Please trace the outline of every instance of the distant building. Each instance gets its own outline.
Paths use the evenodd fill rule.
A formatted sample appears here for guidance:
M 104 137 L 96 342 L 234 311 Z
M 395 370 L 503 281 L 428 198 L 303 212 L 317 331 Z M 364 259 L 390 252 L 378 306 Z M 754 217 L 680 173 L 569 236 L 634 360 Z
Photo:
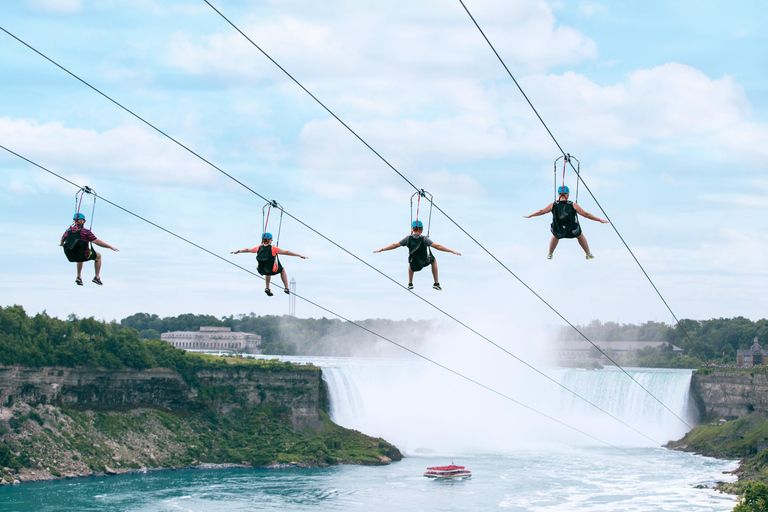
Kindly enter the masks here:
M 766 351 L 759 345 L 757 337 L 755 337 L 754 342 L 750 349 L 737 351 L 737 366 L 747 366 L 764 365 L 764 356 L 768 356 L 768 351 Z
M 195 351 L 225 351 L 249 353 L 259 353 L 259 347 L 261 343 L 261 336 L 256 334 L 241 332 L 232 332 L 230 327 L 200 327 L 200 331 L 174 331 L 161 334 L 161 339 L 180 349 Z
M 589 341 L 561 341 L 556 344 L 557 358 L 559 362 L 568 364 L 581 363 L 589 363 L 602 360 L 604 357 Z M 620 359 L 624 356 L 630 356 L 634 353 L 648 347 L 659 347 L 669 344 L 664 341 L 597 341 L 593 343 L 599 347 L 604 352 L 608 354 L 614 359 Z M 673 352 L 677 355 L 681 355 L 684 351 L 676 346 L 672 345 Z

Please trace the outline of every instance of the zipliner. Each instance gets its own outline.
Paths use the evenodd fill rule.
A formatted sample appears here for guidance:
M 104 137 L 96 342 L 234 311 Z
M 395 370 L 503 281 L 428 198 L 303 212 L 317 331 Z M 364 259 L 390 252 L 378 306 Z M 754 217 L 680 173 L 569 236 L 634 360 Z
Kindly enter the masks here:
M 248 253 L 256 253 L 258 262 L 257 269 L 259 274 L 265 276 L 265 293 L 269 296 L 273 296 L 270 287 L 271 276 L 280 274 L 284 287 L 284 293 L 289 294 L 290 292 L 286 273 L 279 260 L 278 255 L 295 256 L 305 259 L 309 257 L 288 251 L 279 248 L 271 245 L 273 237 L 271 233 L 266 232 L 262 234 L 262 242 L 260 246 L 252 248 L 247 248 L 231 252 L 231 254 Z
M 413 280 L 414 272 L 418 272 L 428 265 L 430 266 L 434 280 L 433 288 L 436 290 L 442 290 L 438 277 L 438 270 L 436 260 L 429 249 L 431 248 L 461 256 L 461 253 L 452 250 L 433 242 L 427 236 L 422 236 L 423 228 L 423 223 L 417 220 L 412 223 L 412 229 L 411 234 L 400 241 L 373 252 L 378 253 L 391 250 L 405 246 L 409 248 L 408 287 L 409 291 L 413 289 Z
M 77 285 L 83 286 L 81 275 L 84 261 L 93 260 L 95 265 L 95 276 L 92 282 L 98 285 L 103 284 L 100 278 L 100 271 L 102 263 L 102 258 L 101 254 L 94 250 L 90 244 L 93 244 L 119 252 L 118 249 L 100 240 L 88 229 L 84 228 L 85 220 L 85 216 L 81 213 L 76 213 L 73 218 L 73 225 L 66 230 L 60 240 L 60 246 L 64 247 L 64 252 L 70 262 L 77 262 L 77 277 L 75 281 Z
M 589 246 L 579 224 L 577 214 L 589 219 L 602 223 L 609 223 L 608 220 L 601 219 L 585 211 L 576 203 L 568 201 L 569 193 L 569 187 L 564 185 L 558 188 L 558 200 L 539 210 L 529 215 L 524 216 L 524 218 L 530 218 L 546 214 L 552 212 L 553 216 L 553 220 L 551 226 L 551 231 L 553 235 L 550 241 L 547 259 L 551 259 L 560 239 L 563 238 L 576 238 L 582 248 L 586 254 L 586 259 L 593 259 L 594 257 L 590 251 Z

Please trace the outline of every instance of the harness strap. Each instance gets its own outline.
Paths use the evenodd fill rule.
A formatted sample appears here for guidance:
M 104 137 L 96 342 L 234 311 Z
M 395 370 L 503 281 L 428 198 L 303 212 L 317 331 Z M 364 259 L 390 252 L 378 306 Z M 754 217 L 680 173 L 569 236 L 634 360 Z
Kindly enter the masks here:
M 266 215 L 266 221 L 264 218 L 264 209 L 263 212 L 263 227 L 262 234 L 266 232 L 267 232 L 267 228 L 269 219 L 269 215 L 271 211 L 271 204 L 270 204 L 267 210 Z

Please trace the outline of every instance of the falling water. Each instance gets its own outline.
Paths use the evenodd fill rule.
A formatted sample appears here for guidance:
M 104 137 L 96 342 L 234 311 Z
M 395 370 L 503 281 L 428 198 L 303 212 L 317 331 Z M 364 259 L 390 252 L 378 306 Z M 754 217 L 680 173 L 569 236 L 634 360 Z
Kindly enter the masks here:
M 538 375 L 521 378 L 519 374 L 496 379 L 490 387 L 573 428 L 568 427 L 450 374 L 415 361 L 313 358 L 321 368 L 330 393 L 330 413 L 333 420 L 341 425 L 386 438 L 407 451 L 426 452 L 493 452 L 524 447 L 558 444 L 600 444 L 585 433 L 608 443 L 624 446 L 656 446 L 680 437 L 688 430 L 690 370 L 627 369 L 628 375 L 619 370 L 548 369 L 545 373 L 569 390 L 558 386 Z

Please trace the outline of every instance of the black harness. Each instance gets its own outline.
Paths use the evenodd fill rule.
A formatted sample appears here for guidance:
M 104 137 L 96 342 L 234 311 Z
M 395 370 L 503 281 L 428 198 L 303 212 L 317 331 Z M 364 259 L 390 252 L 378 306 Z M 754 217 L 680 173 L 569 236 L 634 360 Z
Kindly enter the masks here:
M 261 245 L 258 250 L 256 257 L 258 263 L 257 266 L 257 270 L 260 275 L 276 275 L 281 273 L 283 269 L 282 265 L 281 265 L 277 256 L 272 254 L 272 245 Z M 275 272 L 275 265 L 277 259 L 277 269 Z
M 70 262 L 83 262 L 87 261 L 90 254 L 93 249 L 91 244 L 82 240 L 81 235 L 81 226 L 71 226 L 68 231 L 63 246 L 65 255 Z
M 411 234 L 408 239 L 407 244 L 409 251 L 408 261 L 411 269 L 415 272 L 422 270 L 426 266 L 431 264 L 434 259 L 430 249 L 424 241 L 424 237 L 420 235 L 415 235 Z
M 568 201 L 557 201 L 553 203 L 552 212 L 553 218 L 551 226 L 551 231 L 554 236 L 559 239 L 566 238 L 576 238 L 581 235 L 582 231 L 578 220 L 578 216 L 572 202 Z

